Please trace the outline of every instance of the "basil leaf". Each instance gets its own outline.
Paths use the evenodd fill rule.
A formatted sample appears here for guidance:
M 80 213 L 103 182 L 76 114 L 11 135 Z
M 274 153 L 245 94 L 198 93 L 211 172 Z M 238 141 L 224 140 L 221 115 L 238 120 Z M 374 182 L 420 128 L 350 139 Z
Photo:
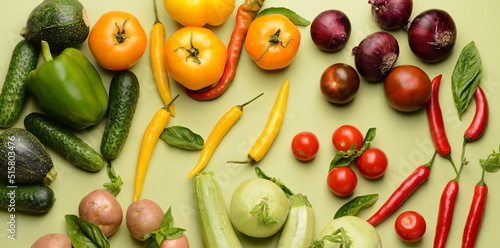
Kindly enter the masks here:
M 179 126 L 166 127 L 160 136 L 160 137 L 170 145 L 186 150 L 201 150 L 204 146 L 204 142 L 203 138 L 199 135 L 193 132 L 189 129 L 185 127 Z
M 284 192 L 287 197 L 289 197 L 294 194 L 291 190 L 278 179 L 273 177 L 271 177 L 265 174 L 259 167 L 255 167 L 255 170 L 258 177 L 261 178 L 269 180 L 279 186 Z
M 482 65 L 479 53 L 475 45 L 474 41 L 472 41 L 464 47 L 455 66 L 452 76 L 452 88 L 453 96 L 460 120 L 462 114 L 467 108 L 473 96 L 480 81 L 482 72 Z
M 486 159 L 480 159 L 480 164 L 483 169 L 487 172 L 491 173 L 495 173 L 499 171 L 500 169 L 500 153 L 493 151 L 493 153 L 489 155 Z M 500 152 L 500 147 L 499 150 Z
M 362 208 L 370 206 L 377 201 L 378 197 L 378 194 L 372 194 L 368 195 L 360 196 L 356 197 L 345 204 L 337 211 L 334 217 L 334 219 L 336 219 L 345 216 L 352 216 L 356 215 L 358 211 Z
M 145 241 L 144 248 L 159 248 L 160 246 L 160 244 L 159 246 L 156 240 L 156 236 L 154 235 L 150 238 L 149 238 Z
M 110 248 L 109 242 L 102 232 L 100 228 L 96 225 L 92 223 L 83 220 L 77 216 L 68 214 L 65 217 L 66 222 L 70 239 L 74 248 Z
M 376 128 L 369 128 L 366 134 L 365 135 L 365 139 L 363 141 L 361 150 L 363 151 L 367 149 L 371 146 L 370 143 L 372 141 L 373 141 L 376 135 Z
M 123 182 L 120 176 L 116 174 L 114 170 L 110 161 L 108 161 L 107 169 L 107 173 L 109 178 L 111 181 L 111 183 L 104 183 L 103 186 L 109 189 L 111 194 L 116 197 L 121 190 L 121 186 L 123 183 Z
M 281 7 L 272 7 L 261 10 L 258 14 L 257 14 L 255 18 L 266 15 L 273 14 L 281 14 L 285 16 L 294 24 L 298 26 L 306 26 L 310 24 L 311 22 L 302 17 L 293 11 L 287 8 Z
M 371 141 L 373 141 L 376 135 L 376 128 L 369 128 L 362 143 L 361 149 L 359 150 L 355 149 L 355 144 L 352 145 L 349 150 L 345 151 L 337 151 L 335 155 L 330 164 L 329 171 L 331 171 L 334 167 L 341 166 L 349 166 L 352 161 L 353 161 L 363 153 L 366 149 L 370 148 L 371 144 Z
M 179 228 L 174 227 L 174 219 L 171 213 L 171 208 L 170 206 L 168 210 L 164 215 L 162 221 L 160 225 L 160 228 L 156 230 L 145 235 L 144 239 L 147 240 L 155 240 L 155 242 L 158 247 L 160 246 L 162 241 L 166 239 L 171 240 L 172 240 L 182 237 L 180 236 L 184 233 L 185 229 Z M 154 247 L 156 246 L 152 246 L 150 247 Z

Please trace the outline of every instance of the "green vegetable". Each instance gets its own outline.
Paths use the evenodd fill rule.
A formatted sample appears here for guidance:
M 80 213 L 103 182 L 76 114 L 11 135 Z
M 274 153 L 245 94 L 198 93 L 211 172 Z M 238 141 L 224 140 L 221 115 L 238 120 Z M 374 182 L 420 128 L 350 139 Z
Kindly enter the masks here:
M 193 132 L 189 129 L 185 127 L 179 126 L 166 127 L 160 136 L 160 137 L 170 145 L 186 150 L 201 150 L 204 146 L 204 142 L 203 138 L 199 135 Z
M 264 9 L 257 14 L 255 18 L 257 18 L 264 15 L 275 14 L 281 14 L 285 16 L 294 24 L 298 26 L 306 26 L 310 24 L 310 21 L 297 14 L 297 13 L 287 8 L 281 7 L 272 7 Z
M 19 118 L 22 112 L 27 94 L 26 83 L 27 76 L 31 70 L 35 69 L 38 61 L 39 54 L 37 49 L 29 42 L 25 40 L 21 40 L 15 47 L 13 51 L 3 87 L 0 96 L 0 128 L 7 128 L 12 126 Z
M 316 240 L 311 243 L 310 247 L 317 248 L 329 247 L 360 248 L 381 248 L 382 245 L 380 237 L 376 229 L 366 221 L 356 216 L 344 216 L 330 221 L 323 229 Z
M 110 85 L 109 96 L 108 117 L 101 143 L 101 153 L 106 159 L 111 160 L 116 158 L 120 153 L 126 142 L 132 122 L 136 107 L 138 102 L 140 90 L 139 82 L 135 74 L 131 71 L 125 70 L 116 73 L 113 77 Z
M 105 236 L 100 228 L 96 225 L 90 222 L 84 220 L 75 215 L 67 214 L 69 215 L 65 215 L 65 219 L 67 226 L 69 236 L 72 244 L 74 248 L 109 248 L 110 246 L 108 239 Z
M 335 219 L 345 216 L 353 216 L 357 214 L 360 209 L 366 207 L 370 206 L 377 201 L 378 197 L 378 194 L 372 194 L 368 195 L 360 196 L 356 197 L 345 204 L 338 210 L 334 216 L 334 220 Z
M 47 114 L 51 116 L 71 129 L 80 130 L 87 127 L 95 125 L 103 118 L 107 110 L 108 104 L 108 96 L 103 84 L 100 76 L 97 71 L 87 58 L 78 50 L 74 48 L 67 48 L 57 56 L 53 60 L 47 42 L 42 42 L 42 52 L 45 62 L 36 69 L 29 73 L 27 81 L 28 90 Z
M 114 196 L 116 197 L 119 193 L 121 190 L 121 186 L 123 183 L 123 182 L 120 176 L 115 173 L 115 171 L 112 166 L 111 162 L 108 161 L 107 170 L 107 172 L 108 176 L 111 181 L 110 183 L 104 183 L 103 186 L 109 189 L 110 193 Z
M 222 194 L 213 172 L 201 172 L 196 175 L 194 179 L 194 193 L 200 228 L 202 241 L 205 248 L 220 248 L 222 247 L 243 248 L 234 230 L 230 220 Z
M 453 96 L 458 113 L 459 119 L 468 106 L 470 101 L 473 97 L 477 87 L 479 85 L 482 73 L 482 65 L 480 56 L 474 42 L 472 41 L 464 47 L 455 66 L 452 76 L 452 88 Z
M 277 178 L 271 177 L 265 174 L 259 167 L 255 167 L 255 171 L 256 171 L 258 177 L 261 178 L 269 180 L 279 186 L 283 191 L 287 197 L 289 197 L 293 195 L 293 192 Z
M 33 185 L 11 185 L 0 183 L 0 208 L 6 209 L 8 212 L 13 213 L 18 211 L 22 211 L 32 213 L 45 213 L 49 211 L 53 206 L 56 200 L 55 195 L 52 189 L 45 185 L 31 184 Z M 15 199 L 15 203 L 10 202 L 13 199 Z
M 25 129 L 17 128 L 10 128 L 0 133 L 0 180 L 11 185 L 26 184 L 50 184 L 57 178 L 57 173 L 49 154 L 40 141 L 32 134 Z
M 294 195 L 289 196 L 290 206 L 290 211 L 286 222 L 282 232 L 278 243 L 277 248 L 288 248 L 292 247 L 301 248 L 307 248 L 310 243 L 314 240 L 314 225 L 315 225 L 313 209 L 306 196 L 299 193 Z
M 492 155 L 491 153 L 486 159 L 480 159 L 480 164 L 484 171 L 491 173 L 495 173 L 499 171 L 500 169 L 500 146 L 499 148 L 499 152 L 495 152 L 493 149 Z
M 101 170 L 104 165 L 104 161 L 101 155 L 95 151 L 95 150 L 74 134 L 46 116 L 40 113 L 31 113 L 25 117 L 24 122 L 26 129 L 32 133 L 44 144 L 49 148 L 53 149 L 74 165 L 88 171 L 92 171 L 92 172 Z
M 367 149 L 371 146 L 371 141 L 373 141 L 376 135 L 376 128 L 370 128 L 367 132 L 363 141 L 362 146 L 360 150 L 358 150 L 354 148 L 355 144 L 352 145 L 352 146 L 347 152 L 343 151 L 337 151 L 332 161 L 331 160 L 329 171 L 333 169 L 334 167 L 339 166 L 347 166 L 358 157 Z
M 88 37 L 90 31 L 88 17 L 85 9 L 78 0 L 44 0 L 32 10 L 26 22 L 26 26 L 21 29 L 21 34 L 25 39 L 38 46 L 42 40 L 49 42 L 54 52 L 58 52 L 68 47 L 76 47 L 83 43 Z
M 159 247 L 162 241 L 166 239 L 171 240 L 178 239 L 184 233 L 185 229 L 174 227 L 174 221 L 173 217 L 171 213 L 171 209 L 170 206 L 168 210 L 165 214 L 160 225 L 159 229 L 148 234 L 144 238 L 147 244 L 149 240 L 149 246 L 147 245 L 144 247 Z M 154 241 L 155 245 L 150 242 Z

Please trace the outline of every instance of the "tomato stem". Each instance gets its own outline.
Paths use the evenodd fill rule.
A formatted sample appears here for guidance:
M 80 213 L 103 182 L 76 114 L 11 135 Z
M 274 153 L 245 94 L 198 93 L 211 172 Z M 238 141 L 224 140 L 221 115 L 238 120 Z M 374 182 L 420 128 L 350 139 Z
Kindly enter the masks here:
M 253 61 L 259 61 L 267 52 L 271 46 L 281 45 L 281 47 L 286 48 L 291 41 L 295 39 L 291 39 L 285 44 L 287 45 L 283 45 L 283 42 L 280 36 L 281 29 L 279 29 L 272 35 L 270 35 L 269 40 L 269 44 L 263 54 L 256 60 Z
M 190 39 L 190 45 L 191 47 L 192 48 L 188 49 L 184 47 L 178 47 L 173 51 L 176 52 L 179 48 L 185 50 L 189 54 L 186 58 L 185 57 L 186 61 L 191 57 L 193 58 L 193 62 L 200 64 L 201 64 L 201 62 L 198 57 L 199 53 L 199 49 L 193 47 L 192 37 L 192 33 Z
M 121 44 L 125 42 L 128 38 L 125 33 L 125 27 L 126 23 L 129 19 L 128 17 L 123 23 L 121 31 L 117 23 L 115 21 L 115 24 L 117 28 L 118 32 L 115 34 L 114 35 L 117 42 L 113 45 Z

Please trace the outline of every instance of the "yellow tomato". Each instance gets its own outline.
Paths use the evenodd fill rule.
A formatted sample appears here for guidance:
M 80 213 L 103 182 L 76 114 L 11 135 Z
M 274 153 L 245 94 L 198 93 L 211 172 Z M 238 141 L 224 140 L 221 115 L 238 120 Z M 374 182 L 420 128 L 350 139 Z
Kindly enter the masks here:
M 235 0 L 165 0 L 163 1 L 165 9 L 170 17 L 184 26 L 196 26 L 201 27 L 207 24 L 214 26 L 218 26 L 225 22 L 232 13 L 235 7 Z
M 206 28 L 190 26 L 192 27 L 183 27 L 170 36 L 165 43 L 165 64 L 168 72 L 173 79 L 187 88 L 191 90 L 199 90 L 217 83 L 222 76 L 227 58 L 227 51 L 223 42 L 210 30 Z
M 298 51 L 300 43 L 301 37 L 299 29 L 286 17 L 280 14 L 269 14 L 257 18 L 250 24 L 245 41 L 245 49 L 249 55 L 262 69 L 269 70 L 281 69 L 287 66 L 292 62 Z
M 138 19 L 133 15 L 129 13 L 121 11 L 111 11 L 102 15 L 93 27 L 88 38 L 88 44 L 91 52 L 99 65 L 108 70 L 119 71 L 128 69 L 138 62 L 147 48 L 147 36 Z

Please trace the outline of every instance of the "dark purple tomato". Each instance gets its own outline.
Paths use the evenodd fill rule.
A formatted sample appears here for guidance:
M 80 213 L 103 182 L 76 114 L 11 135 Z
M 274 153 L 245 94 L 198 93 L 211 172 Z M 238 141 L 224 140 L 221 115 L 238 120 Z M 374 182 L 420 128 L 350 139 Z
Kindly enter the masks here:
M 330 102 L 337 104 L 344 104 L 352 100 L 357 94 L 359 87 L 360 83 L 360 79 L 356 70 L 352 66 L 342 63 L 336 63 L 327 68 L 323 73 L 320 80 L 320 85 L 321 91 L 325 98 Z
M 430 99 L 432 87 L 431 81 L 427 74 L 423 70 L 418 67 L 410 65 L 402 65 L 394 68 L 387 76 L 384 83 L 384 93 L 389 105 L 398 110 L 404 112 L 410 112 L 415 111 L 425 106 Z

